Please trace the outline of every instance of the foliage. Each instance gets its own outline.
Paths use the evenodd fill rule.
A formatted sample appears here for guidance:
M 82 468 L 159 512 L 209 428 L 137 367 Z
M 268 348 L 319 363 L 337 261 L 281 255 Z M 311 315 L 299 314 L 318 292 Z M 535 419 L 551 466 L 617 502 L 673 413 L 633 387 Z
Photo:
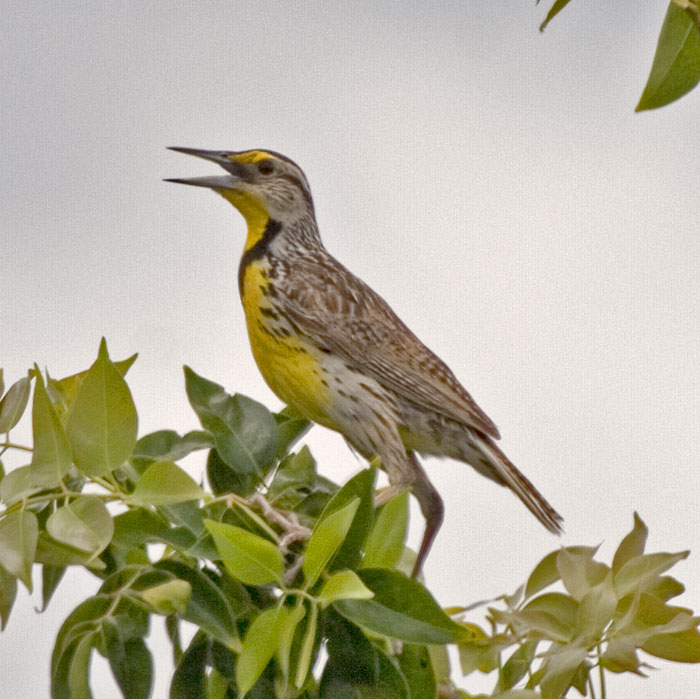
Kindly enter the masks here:
M 660 33 L 650 75 L 635 111 L 640 111 L 662 107 L 678 99 L 694 88 L 700 81 L 700 0 L 670 0 L 665 19 Z M 557 14 L 568 4 L 570 0 L 555 0 L 540 27 L 541 32 Z
M 94 650 L 107 658 L 121 693 L 130 699 L 150 697 L 154 663 L 146 642 L 152 617 L 163 616 L 176 665 L 170 688 L 171 699 L 385 697 L 390 698 L 471 697 L 451 684 L 446 645 L 457 645 L 463 673 L 497 672 L 493 698 L 563 697 L 571 687 L 592 694 L 596 667 L 602 684 L 605 672 L 644 674 L 640 652 L 681 662 L 700 662 L 699 620 L 689 610 L 667 603 L 685 588 L 665 572 L 688 552 L 644 554 L 647 529 L 636 514 L 633 531 L 622 540 L 610 567 L 596 560 L 593 547 L 568 547 L 547 555 L 514 595 L 500 597 L 487 611 L 488 631 L 464 617 L 476 607 L 443 610 L 424 586 L 406 576 L 415 556 L 404 544 L 408 519 L 408 492 L 401 493 L 379 508 L 374 507 L 375 466 L 361 471 L 340 488 L 319 474 L 308 448 L 291 450 L 310 425 L 288 409 L 274 415 L 249 397 L 227 394 L 222 387 L 185 368 L 186 392 L 203 428 L 183 435 L 165 429 L 137 439 L 137 412 L 124 377 L 136 357 L 112 363 L 104 339 L 91 369 L 60 380 L 42 376 L 37 366 L 11 386 L 0 402 L 1 453 L 26 453 L 30 462 L 0 475 L 0 613 L 3 629 L 10 616 L 19 581 L 31 591 L 33 564 L 41 567 L 43 606 L 48 604 L 68 566 L 82 566 L 97 578 L 96 592 L 72 610 L 57 635 L 51 664 L 53 698 L 90 698 L 90 663 Z M 208 450 L 207 473 L 211 493 L 201 487 L 176 462 L 198 450 Z M 10 435 L 28 405 L 33 380 L 32 448 L 12 442 Z

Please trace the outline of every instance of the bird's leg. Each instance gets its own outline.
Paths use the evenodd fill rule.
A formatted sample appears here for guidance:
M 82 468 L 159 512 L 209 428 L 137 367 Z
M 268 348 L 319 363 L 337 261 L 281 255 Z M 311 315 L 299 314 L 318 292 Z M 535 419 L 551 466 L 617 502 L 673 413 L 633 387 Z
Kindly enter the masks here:
M 408 454 L 412 468 L 412 491 L 418 502 L 426 522 L 425 530 L 412 573 L 411 577 L 416 578 L 421 571 L 424 562 L 431 548 L 433 542 L 442 524 L 444 513 L 444 506 L 442 498 L 427 477 L 414 452 Z

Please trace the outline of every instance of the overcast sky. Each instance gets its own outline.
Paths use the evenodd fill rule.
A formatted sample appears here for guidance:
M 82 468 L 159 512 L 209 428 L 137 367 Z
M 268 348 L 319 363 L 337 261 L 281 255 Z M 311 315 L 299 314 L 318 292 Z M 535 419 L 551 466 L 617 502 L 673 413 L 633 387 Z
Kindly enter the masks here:
M 599 544 L 607 561 L 638 510 L 650 529 L 649 550 L 694 550 L 673 572 L 690 588 L 678 602 L 700 610 L 700 522 L 698 464 L 700 449 L 700 243 L 698 213 L 700 91 L 665 109 L 635 115 L 666 8 L 664 0 L 572 2 L 541 36 L 537 30 L 549 3 L 478 0 L 442 2 L 235 2 L 101 3 L 5 1 L 0 40 L 1 248 L 0 361 L 9 384 L 36 361 L 58 377 L 89 367 L 103 334 L 115 359 L 141 353 L 128 378 L 139 412 L 141 434 L 165 427 L 185 431 L 199 426 L 184 396 L 182 365 L 277 409 L 280 405 L 257 372 L 249 350 L 234 278 L 246 229 L 235 209 L 210 192 L 163 183 L 161 178 L 216 173 L 212 165 L 165 150 L 166 145 L 237 150 L 264 146 L 298 161 L 311 183 L 323 238 L 333 254 L 382 294 L 419 337 L 444 359 L 502 431 L 502 448 L 565 517 L 564 544 Z M 446 499 L 446 521 L 425 568 L 428 584 L 443 605 L 464 604 L 514 590 L 543 556 L 559 545 L 511 494 L 456 462 L 429 460 L 426 470 Z M 96 578 L 70 573 L 44 616 L 33 613 L 41 598 L 21 591 L 8 628 L 0 637 L 4 697 L 42 697 L 48 694 L 50 653 L 58 626 L 76 603 L 97 589 Z M 610 694 L 617 699 L 696 695 L 700 669 L 654 662 L 652 679 L 612 678 Z M 343 482 L 361 466 L 337 435 L 316 427 L 306 438 L 326 475 Z M 156 619 L 156 699 L 167 697 L 170 654 Z M 111 696 L 109 672 L 96 663 L 96 696 Z M 423 521 L 415 516 L 412 541 L 417 543 Z M 189 471 L 199 478 L 201 459 Z

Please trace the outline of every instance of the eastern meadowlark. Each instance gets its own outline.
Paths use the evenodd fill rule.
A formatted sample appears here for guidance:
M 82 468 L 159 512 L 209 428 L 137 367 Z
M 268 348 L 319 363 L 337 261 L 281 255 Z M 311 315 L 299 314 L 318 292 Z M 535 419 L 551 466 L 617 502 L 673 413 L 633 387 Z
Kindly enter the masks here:
M 312 420 L 341 433 L 349 444 L 368 460 L 378 456 L 391 484 L 381 495 L 385 498 L 405 487 L 411 487 L 427 522 L 414 569 L 414 576 L 421 568 L 443 519 L 443 500 L 428 479 L 415 454 L 445 456 L 466 462 L 489 479 L 510 488 L 549 531 L 560 533 L 562 518 L 494 443 L 501 436 L 491 419 L 482 411 L 447 366 L 418 339 L 380 296 L 329 254 L 320 239 L 309 185 L 303 172 L 292 160 L 274 151 L 252 150 L 238 152 L 171 148 L 219 164 L 226 175 L 167 180 L 212 189 L 236 207 L 247 222 L 248 232 L 238 271 L 238 283 L 254 358 L 267 384 L 284 401 Z

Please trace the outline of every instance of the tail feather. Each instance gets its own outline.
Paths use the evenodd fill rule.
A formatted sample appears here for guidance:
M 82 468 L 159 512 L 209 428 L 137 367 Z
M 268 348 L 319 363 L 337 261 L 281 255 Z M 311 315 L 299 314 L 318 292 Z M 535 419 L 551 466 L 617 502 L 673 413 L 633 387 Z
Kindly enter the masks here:
M 524 476 L 496 445 L 485 435 L 476 437 L 475 441 L 481 451 L 487 458 L 491 467 L 495 472 L 501 483 L 511 489 L 542 524 L 546 528 L 553 533 L 561 535 L 563 519 L 531 482 Z

